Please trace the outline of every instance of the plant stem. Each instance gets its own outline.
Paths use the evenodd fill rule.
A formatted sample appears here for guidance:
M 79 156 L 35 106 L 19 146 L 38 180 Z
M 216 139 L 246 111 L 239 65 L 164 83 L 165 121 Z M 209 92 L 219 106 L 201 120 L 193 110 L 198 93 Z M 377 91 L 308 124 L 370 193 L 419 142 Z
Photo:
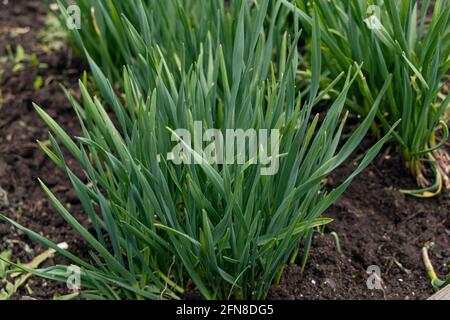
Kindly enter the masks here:
M 432 248 L 435 244 L 431 242 L 427 242 L 422 249 L 422 256 L 425 267 L 429 278 L 430 278 L 432 286 L 436 291 L 440 289 L 444 282 L 438 278 L 433 266 L 429 257 L 428 250 Z

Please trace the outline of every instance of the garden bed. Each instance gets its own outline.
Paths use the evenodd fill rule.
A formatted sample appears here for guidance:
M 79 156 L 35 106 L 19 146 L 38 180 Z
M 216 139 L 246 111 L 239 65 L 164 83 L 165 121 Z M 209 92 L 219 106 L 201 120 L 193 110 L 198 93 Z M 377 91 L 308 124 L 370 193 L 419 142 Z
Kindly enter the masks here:
M 277 299 L 427 299 L 433 292 L 421 259 L 421 247 L 430 240 L 436 244 L 430 254 L 438 273 L 443 276 L 447 273 L 450 259 L 450 199 L 447 191 L 432 199 L 418 199 L 402 195 L 396 188 L 414 187 L 414 182 L 391 147 L 387 147 L 371 166 L 358 176 L 343 196 L 323 215 L 336 220 L 326 228 L 324 235 L 316 235 L 304 273 L 297 265 L 287 266 L 280 284 L 272 287 L 268 298 Z M 4 72 L 0 85 L 3 99 L 0 111 L 0 185 L 8 194 L 9 205 L 2 209 L 1 213 L 38 232 L 56 242 L 67 242 L 71 251 L 87 256 L 87 249 L 75 232 L 70 229 L 52 207 L 37 182 L 38 177 L 42 178 L 64 204 L 68 205 L 79 221 L 86 221 L 74 192 L 65 175 L 45 156 L 36 143 L 36 139 L 46 141 L 48 129 L 31 106 L 32 101 L 42 106 L 65 129 L 72 135 L 79 133 L 78 121 L 68 101 L 59 87 L 60 83 L 77 93 L 77 82 L 86 67 L 72 55 L 66 45 L 56 51 L 46 51 L 40 48 L 38 34 L 44 27 L 46 11 L 41 1 L 13 0 L 7 5 L 0 3 L 0 56 L 6 55 L 8 44 L 14 49 L 21 44 L 27 54 L 36 54 L 40 62 L 47 64 L 47 68 L 38 69 L 26 61 L 22 70 L 13 72 L 14 65 L 10 62 L 0 65 Z M 0 222 L 0 250 L 12 245 L 14 252 L 13 259 L 27 262 L 46 249 L 7 224 Z M 51 298 L 58 294 L 66 293 L 64 286 L 33 277 L 13 298 L 20 299 L 29 296 L 36 299 Z M 369 290 L 366 285 L 367 267 L 373 265 L 380 266 L 384 290 Z M 328 182 L 332 186 L 336 186 L 355 169 L 354 164 L 348 161 L 343 167 L 339 168 Z M 336 250 L 335 240 L 328 234 L 334 230 L 339 236 L 342 248 L 342 254 Z M 63 258 L 57 256 L 45 262 L 45 266 L 65 262 Z M 35 80 L 38 75 L 45 80 L 41 88 L 36 89 Z
M 80 252 L 86 250 L 80 243 L 79 237 L 66 224 L 49 203 L 37 181 L 38 177 L 44 178 L 63 201 L 71 206 L 75 214 L 82 220 L 84 216 L 81 212 L 78 200 L 65 174 L 58 169 L 39 147 L 36 140 L 44 141 L 48 139 L 48 128 L 38 116 L 32 106 L 32 101 L 44 105 L 47 111 L 57 119 L 74 135 L 79 132 L 78 122 L 74 113 L 59 85 L 61 84 L 76 91 L 83 67 L 79 59 L 73 58 L 66 46 L 59 51 L 46 52 L 40 47 L 39 32 L 44 31 L 44 24 L 47 18 L 47 12 L 41 1 L 13 0 L 7 6 L 0 2 L 0 56 L 6 56 L 8 46 L 14 49 L 20 44 L 28 55 L 35 54 L 41 63 L 47 64 L 48 68 L 37 68 L 24 60 L 23 69 L 13 73 L 14 63 L 10 62 L 0 65 L 0 69 L 4 70 L 0 86 L 3 97 L 0 112 L 0 185 L 7 193 L 9 205 L 1 210 L 2 214 L 17 220 L 58 243 L 66 241 L 71 249 Z M 12 245 L 14 260 L 18 259 L 22 262 L 28 262 L 47 248 L 31 240 L 20 231 L 1 221 L 0 226 L 0 251 Z M 28 283 L 31 292 L 22 287 L 15 297 L 19 299 L 26 295 L 35 298 L 51 298 L 57 293 L 65 292 L 63 285 L 49 282 L 33 277 Z M 34 81 L 40 75 L 45 82 L 41 89 L 35 90 Z M 62 257 L 56 257 L 45 262 L 44 266 L 63 262 Z

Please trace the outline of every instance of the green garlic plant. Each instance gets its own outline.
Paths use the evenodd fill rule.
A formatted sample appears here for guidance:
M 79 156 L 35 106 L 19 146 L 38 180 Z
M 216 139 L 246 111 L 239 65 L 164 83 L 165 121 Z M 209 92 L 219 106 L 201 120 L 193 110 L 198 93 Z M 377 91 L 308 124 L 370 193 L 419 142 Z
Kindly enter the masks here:
M 210 31 L 191 68 L 178 68 L 170 64 L 158 46 L 147 48 L 141 59 L 151 80 L 145 83 L 131 65 L 123 70 L 123 95 L 118 95 L 103 71 L 92 58 L 88 59 L 103 99 L 111 106 L 114 114 L 112 119 L 99 98 L 91 95 L 88 88 L 80 81 L 82 101 L 78 103 L 68 91 L 67 94 L 79 118 L 84 135 L 73 140 L 40 106 L 35 108 L 50 128 L 50 146 L 40 143 L 43 150 L 68 175 L 90 220 L 92 233 L 75 218 L 41 181 L 43 188 L 58 211 L 91 247 L 89 260 L 78 257 L 25 227 L 3 217 L 30 236 L 62 254 L 81 269 L 81 297 L 104 299 L 180 299 L 186 288 L 195 288 L 205 299 L 263 299 L 288 263 L 294 261 L 303 242 L 315 228 L 332 222 L 321 215 L 346 189 L 354 177 L 372 161 L 389 137 L 390 133 L 369 149 L 355 170 L 341 185 L 331 190 L 325 189 L 324 179 L 349 158 L 369 130 L 391 82 L 389 76 L 364 119 L 344 143 L 340 144 L 347 113 L 343 112 L 348 92 L 358 73 L 350 69 L 341 92 L 324 116 L 314 115 L 313 108 L 328 91 L 319 92 L 321 68 L 321 34 L 318 16 L 312 17 L 312 81 L 306 96 L 297 87 L 297 72 L 301 58 L 297 50 L 300 34 L 298 19 L 295 15 L 293 37 L 286 34 L 278 48 L 274 26 L 284 17 L 280 0 L 271 7 L 267 1 L 251 7 L 247 1 L 238 1 L 240 6 L 235 23 L 221 24 L 218 33 Z M 185 144 L 185 156 L 191 156 L 201 164 L 177 164 L 166 157 L 180 141 L 176 129 L 185 128 L 195 136 L 195 125 L 199 120 L 203 129 L 279 130 L 280 140 L 270 143 L 266 150 L 280 149 L 277 154 L 272 154 L 279 162 L 279 170 L 274 175 L 261 175 L 262 165 L 247 159 L 244 164 L 229 163 L 217 164 L 206 161 L 207 156 Z M 59 265 L 50 268 L 30 271 L 43 277 L 66 282 L 71 276 L 67 266 Z M 72 171 L 62 153 L 62 147 L 66 148 L 84 169 L 84 176 L 78 176 Z M 231 37 L 229 43 L 222 43 L 223 33 Z M 128 41 L 140 44 L 139 37 L 130 37 Z M 127 24 L 125 32 L 133 33 L 133 27 Z M 245 143 L 245 154 L 254 146 Z M 139 89 L 148 86 L 148 95 Z M 281 58 L 273 60 L 274 51 Z M 180 56 L 181 65 L 187 62 Z
M 158 1 L 152 0 L 136 0 L 132 1 L 112 0 L 103 1 L 91 0 L 78 0 L 76 4 L 80 11 L 80 29 L 68 29 L 68 35 L 74 45 L 82 55 L 86 53 L 93 59 L 111 81 L 122 83 L 122 66 L 127 65 L 133 68 L 142 83 L 154 82 L 153 76 L 147 76 L 147 70 L 142 60 L 148 50 L 158 47 L 158 51 L 162 54 L 169 69 L 177 71 L 187 72 L 193 63 L 197 61 L 205 43 L 212 41 L 214 46 L 221 43 L 227 65 L 231 63 L 231 52 L 237 21 L 241 8 L 241 1 L 177 0 Z M 269 12 L 278 10 L 278 17 L 275 24 L 271 24 L 269 15 L 258 22 L 264 26 L 273 28 L 273 41 L 280 45 L 285 31 L 286 21 L 290 12 L 275 1 L 254 1 L 246 8 L 245 19 L 248 23 L 255 18 L 254 11 L 267 6 Z M 63 26 L 67 27 L 67 23 L 73 16 L 69 9 L 71 2 L 66 0 L 58 0 L 60 11 L 59 17 Z M 174 81 L 179 81 L 178 72 L 174 72 Z M 142 89 L 147 94 L 148 86 Z
M 417 0 L 401 0 L 397 1 L 379 0 L 330 0 L 282 0 L 285 6 L 300 16 L 302 26 L 311 36 L 313 12 L 318 16 L 323 41 L 322 48 L 325 55 L 324 63 L 331 79 L 351 66 L 361 66 L 357 84 L 351 89 L 348 104 L 351 111 L 364 117 L 370 110 L 376 95 L 380 92 L 387 78 L 392 76 L 392 85 L 388 88 L 386 101 L 381 104 L 377 117 L 372 129 L 376 136 L 388 131 L 400 119 L 402 120 L 394 133 L 406 166 L 416 178 L 421 190 L 402 190 L 406 193 L 423 197 L 430 197 L 439 193 L 443 185 L 450 187 L 448 155 L 444 148 L 448 135 L 446 120 L 442 118 L 450 101 L 442 86 L 449 80 L 448 72 L 450 65 L 450 2 L 445 0 L 437 0 L 431 10 L 430 0 L 423 1 L 421 5 Z M 435 183 L 431 187 L 426 177 L 427 163 L 436 177 Z

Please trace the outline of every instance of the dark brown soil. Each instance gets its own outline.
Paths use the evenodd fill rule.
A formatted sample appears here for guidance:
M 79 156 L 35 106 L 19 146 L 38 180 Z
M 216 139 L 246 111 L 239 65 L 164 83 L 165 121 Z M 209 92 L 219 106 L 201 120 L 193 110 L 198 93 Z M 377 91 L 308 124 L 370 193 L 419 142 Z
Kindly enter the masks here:
M 392 187 L 410 187 L 414 184 L 394 152 L 385 152 L 377 161 L 357 178 L 344 195 L 325 215 L 337 219 L 325 229 L 324 235 L 316 235 L 306 269 L 303 273 L 297 265 L 288 266 L 280 285 L 272 287 L 269 298 L 276 299 L 424 299 L 433 293 L 421 260 L 421 249 L 425 242 L 432 241 L 436 244 L 431 253 L 431 258 L 438 272 L 442 277 L 448 273 L 446 265 L 450 263 L 450 200 L 447 192 L 434 199 L 418 199 L 404 196 Z M 71 250 L 85 257 L 87 250 L 75 232 L 71 230 L 51 206 L 36 180 L 40 176 L 79 220 L 86 222 L 78 201 L 65 176 L 44 154 L 36 143 L 36 139 L 46 141 L 48 129 L 31 106 L 32 101 L 41 105 L 72 135 L 79 133 L 78 122 L 68 102 L 59 88 L 60 83 L 77 92 L 77 81 L 84 67 L 66 48 L 58 52 L 46 53 L 38 48 L 38 31 L 42 28 L 47 15 L 40 0 L 10 0 L 7 6 L 0 1 L 0 57 L 5 55 L 7 44 L 14 48 L 20 43 L 28 54 L 35 53 L 41 62 L 48 64 L 48 69 L 39 69 L 26 62 L 22 71 L 12 72 L 14 66 L 9 62 L 0 66 L 4 73 L 0 85 L 3 101 L 0 111 L 0 187 L 7 191 L 10 204 L 0 212 L 58 243 L 64 241 L 68 242 Z M 0 223 L 0 251 L 12 245 L 15 261 L 27 262 L 46 249 L 6 223 Z M 27 283 L 32 293 L 22 287 L 13 298 L 19 299 L 29 296 L 38 299 L 52 298 L 56 294 L 66 293 L 65 286 L 33 277 Z M 369 290 L 365 284 L 369 275 L 365 272 L 370 265 L 380 266 L 384 290 Z M 329 182 L 334 187 L 354 170 L 353 164 L 349 163 L 337 171 Z M 338 253 L 333 239 L 329 234 L 332 230 L 338 233 L 342 246 L 342 254 Z M 43 87 L 37 91 L 32 85 L 38 73 L 45 81 Z M 68 262 L 57 256 L 45 262 L 44 266 Z M 14 30 L 28 27 L 29 31 L 14 36 Z
M 15 64 L 9 61 L 0 65 L 0 74 L 3 70 L 0 86 L 2 101 L 0 108 L 0 185 L 7 193 L 9 206 L 0 209 L 0 214 L 8 216 L 23 225 L 48 237 L 57 243 L 68 242 L 70 250 L 82 255 L 85 249 L 77 235 L 54 210 L 38 184 L 37 178 L 41 177 L 55 193 L 81 221 L 85 219 L 75 194 L 62 171 L 58 170 L 40 149 L 35 140 L 48 141 L 48 129 L 32 107 L 32 102 L 39 104 L 71 134 L 76 135 L 79 131 L 78 122 L 68 101 L 59 86 L 61 84 L 75 91 L 83 68 L 79 60 L 68 58 L 72 56 L 66 47 L 58 52 L 46 53 L 38 48 L 39 40 L 38 33 L 43 27 L 47 14 L 42 1 L 12 0 L 6 5 L 0 2 L 0 57 L 7 54 L 7 45 L 15 50 L 18 44 L 23 46 L 27 55 L 36 54 L 40 62 L 48 65 L 48 68 L 39 68 L 28 61 L 23 63 L 23 70 L 12 72 Z M 6 223 L 0 221 L 0 251 L 12 246 L 14 261 L 28 262 L 46 249 Z M 14 298 L 30 295 L 34 298 L 52 298 L 55 293 L 66 293 L 62 285 L 32 277 L 27 284 L 33 293 L 21 289 Z M 34 87 L 34 82 L 37 76 L 41 76 L 44 81 L 43 87 L 37 91 Z M 65 262 L 60 256 L 47 261 L 42 267 Z

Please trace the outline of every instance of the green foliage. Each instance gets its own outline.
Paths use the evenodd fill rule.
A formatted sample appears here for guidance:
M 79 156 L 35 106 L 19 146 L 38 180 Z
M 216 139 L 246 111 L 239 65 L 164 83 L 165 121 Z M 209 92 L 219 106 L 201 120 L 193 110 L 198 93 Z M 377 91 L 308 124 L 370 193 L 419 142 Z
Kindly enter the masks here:
M 448 130 L 445 122 L 440 122 L 440 118 L 447 108 L 450 100 L 441 93 L 443 85 L 448 79 L 450 47 L 450 2 L 445 0 L 437 0 L 429 20 L 430 0 L 423 1 L 422 7 L 417 0 L 388 1 L 384 0 L 344 0 L 316 0 L 312 1 L 304 0 L 289 1 L 283 0 L 284 5 L 298 14 L 306 31 L 311 32 L 313 11 L 319 17 L 323 42 L 322 49 L 324 53 L 326 66 L 332 78 L 354 65 L 362 65 L 358 83 L 351 91 L 349 106 L 352 111 L 362 116 L 369 113 L 375 97 L 380 91 L 387 78 L 392 74 L 393 80 L 387 91 L 387 100 L 381 104 L 376 123 L 373 128 L 375 133 L 386 132 L 400 119 L 402 120 L 394 135 L 401 148 L 403 157 L 407 165 L 416 177 L 420 186 L 428 185 L 424 175 L 422 159 L 430 159 L 437 178 L 437 183 L 432 187 L 414 193 L 418 195 L 430 196 L 439 191 L 443 180 L 450 186 L 447 176 L 448 168 L 446 164 L 449 158 L 441 149 L 448 137 Z M 435 133 L 442 128 L 442 132 L 439 136 Z
M 117 23 L 118 34 L 112 33 L 124 47 L 117 50 L 129 65 L 120 76 L 114 70 L 113 57 L 101 56 L 107 49 L 100 49 L 101 68 L 90 56 L 91 50 L 86 51 L 96 83 L 104 99 L 112 108 L 119 127 L 114 124 L 100 100 L 90 95 L 87 88 L 80 82 L 82 102 L 78 102 L 67 93 L 83 128 L 83 136 L 74 141 L 44 110 L 36 106 L 37 111 L 51 129 L 50 147 L 40 144 L 47 154 L 69 177 L 92 224 L 93 234 L 77 221 L 42 182 L 43 188 L 58 211 L 92 248 L 90 261 L 83 260 L 38 234 L 3 217 L 30 236 L 60 253 L 82 268 L 82 296 L 92 298 L 125 299 L 181 298 L 185 287 L 194 286 L 206 299 L 263 299 L 276 276 L 297 251 L 302 241 L 313 229 L 332 221 L 320 216 L 344 191 L 354 177 L 370 163 L 388 138 L 384 137 L 369 150 L 356 169 L 341 185 L 332 190 L 326 190 L 322 181 L 348 158 L 369 130 L 392 80 L 388 77 L 361 124 L 343 144 L 339 146 L 346 115 L 342 115 L 348 91 L 357 75 L 350 69 L 342 91 L 323 118 L 311 117 L 314 105 L 329 91 L 319 92 L 321 65 L 319 19 L 313 18 L 312 39 L 313 51 L 311 87 L 305 97 L 297 87 L 297 72 L 301 59 L 297 50 L 300 33 L 296 19 L 292 37 L 286 33 L 279 42 L 275 26 L 284 24 L 285 17 L 280 1 L 264 2 L 249 7 L 248 1 L 237 1 L 229 8 L 214 1 L 194 1 L 205 6 L 195 10 L 213 10 L 217 14 L 199 15 L 199 30 L 188 21 L 173 19 L 172 10 L 178 14 L 191 8 L 191 1 L 169 1 L 163 11 L 155 1 L 151 10 L 138 10 L 119 17 L 130 1 L 97 2 L 96 12 L 104 10 L 104 20 L 96 19 L 98 30 L 113 29 L 111 22 Z M 178 141 L 170 141 L 174 129 L 185 128 L 194 134 L 195 120 L 201 121 L 204 129 L 277 129 L 281 131 L 279 172 L 274 176 L 261 176 L 261 164 L 225 164 L 177 165 L 165 158 Z M 140 19 L 152 25 L 155 18 L 168 21 L 166 25 L 153 25 L 159 32 L 170 31 L 158 38 L 149 33 L 135 31 L 133 25 L 123 21 Z M 69 276 L 66 266 L 56 266 L 43 270 L 32 270 L 35 274 L 64 282 Z M 78 178 L 66 163 L 57 139 L 82 166 L 86 176 Z M 123 96 L 116 95 L 108 76 L 122 78 Z M 138 58 L 145 68 L 138 70 L 130 52 L 141 51 Z M 182 43 L 187 49 L 170 51 L 171 45 Z M 74 33 L 89 46 L 89 35 Z M 187 149 L 198 160 L 206 155 Z M 183 42 L 180 31 L 195 39 Z M 102 42 L 111 40 L 100 31 Z
M 83 54 L 87 53 L 100 67 L 109 80 L 123 84 L 122 65 L 134 66 L 135 76 L 139 76 L 142 84 L 154 84 L 154 77 L 147 74 L 147 54 L 154 49 L 163 56 L 168 69 L 174 71 L 174 81 L 180 81 L 178 71 L 187 72 L 197 60 L 203 50 L 208 50 L 202 46 L 208 42 L 214 47 L 221 43 L 227 67 L 230 66 L 234 41 L 234 33 L 237 29 L 237 21 L 242 5 L 242 0 L 232 2 L 203 0 L 196 1 L 188 0 L 178 0 L 156 1 L 149 0 L 115 1 L 79 0 L 77 4 L 81 12 L 81 29 L 68 30 L 74 44 Z M 275 1 L 256 3 L 246 7 L 244 14 L 245 24 L 256 23 L 253 12 L 261 7 L 267 7 L 268 13 L 277 10 L 279 16 L 275 24 L 271 24 L 273 41 L 281 46 L 281 40 L 289 11 L 282 7 Z M 70 1 L 59 0 L 62 23 L 64 27 L 71 14 L 67 10 Z M 261 17 L 254 29 L 270 23 L 270 16 Z M 146 91 L 154 86 L 140 88 Z

